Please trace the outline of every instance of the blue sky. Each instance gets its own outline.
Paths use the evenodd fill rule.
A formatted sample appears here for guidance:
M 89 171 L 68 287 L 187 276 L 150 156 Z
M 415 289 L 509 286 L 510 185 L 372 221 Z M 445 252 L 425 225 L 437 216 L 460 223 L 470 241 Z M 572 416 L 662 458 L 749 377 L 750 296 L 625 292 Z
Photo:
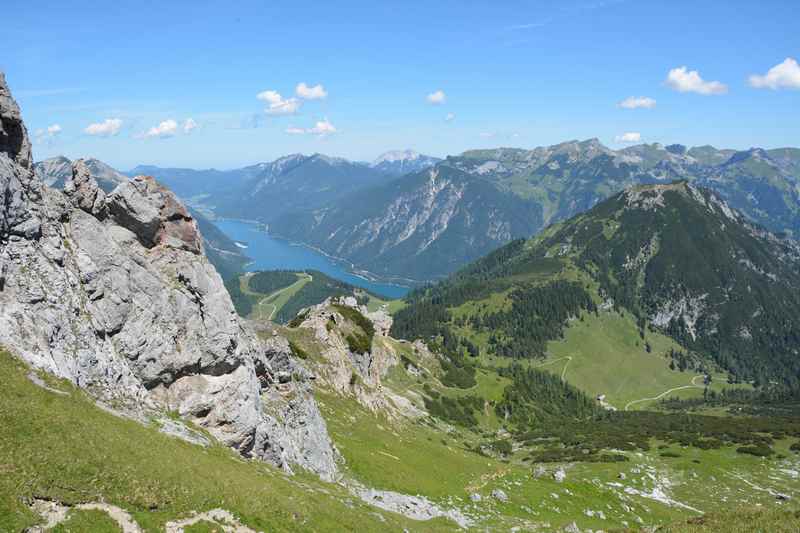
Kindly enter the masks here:
M 480 147 L 507 146 L 530 147 L 595 136 L 611 147 L 624 146 L 623 139 L 694 145 L 705 144 L 731 148 L 800 146 L 800 67 L 786 58 L 800 60 L 797 0 L 726 1 L 584 0 L 510 2 L 441 1 L 437 2 L 215 2 L 153 1 L 82 2 L 6 0 L 4 30 L 0 35 L 0 65 L 23 110 L 38 159 L 60 154 L 72 157 L 96 157 L 124 170 L 137 164 L 229 168 L 272 159 L 291 152 L 319 152 L 367 161 L 385 150 L 408 148 L 440 156 Z M 618 104 L 629 97 L 646 97 L 636 109 L 623 108 Z M 268 115 L 269 97 L 277 110 L 296 110 L 294 115 Z M 303 99 L 295 90 L 301 81 L 309 88 Z M 437 90 L 444 93 L 444 102 L 428 101 Z

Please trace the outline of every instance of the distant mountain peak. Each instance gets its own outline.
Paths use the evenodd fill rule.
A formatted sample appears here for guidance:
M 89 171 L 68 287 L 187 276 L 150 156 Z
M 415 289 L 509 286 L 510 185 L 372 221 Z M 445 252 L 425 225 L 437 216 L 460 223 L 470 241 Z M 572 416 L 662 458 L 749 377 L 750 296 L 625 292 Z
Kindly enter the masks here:
M 315 153 L 308 159 L 321 161 L 327 164 L 332 165 L 352 164 L 349 160 L 339 157 L 335 156 L 331 156 L 319 153 Z
M 372 168 L 378 170 L 385 174 L 392 175 L 400 175 L 419 171 L 433 166 L 440 161 L 440 159 L 422 154 L 410 149 L 398 150 L 388 151 L 382 154 L 368 165 Z
M 408 161 L 414 161 L 420 158 L 422 154 L 410 149 L 404 150 L 394 150 L 385 152 L 376 158 L 371 164 L 371 166 L 376 166 L 385 162 Z

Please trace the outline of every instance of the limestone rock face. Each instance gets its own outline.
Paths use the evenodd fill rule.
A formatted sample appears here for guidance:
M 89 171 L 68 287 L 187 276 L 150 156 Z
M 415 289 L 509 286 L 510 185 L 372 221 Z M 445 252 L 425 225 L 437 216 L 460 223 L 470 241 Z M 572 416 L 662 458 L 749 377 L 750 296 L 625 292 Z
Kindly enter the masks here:
M 238 318 L 220 276 L 206 258 L 196 223 L 176 197 L 150 177 L 138 177 L 105 194 L 82 161 L 76 161 L 63 192 L 47 188 L 34 174 L 30 161 L 30 149 L 18 110 L 0 76 L 0 197 L 7 199 L 0 204 L 0 344 L 30 364 L 70 380 L 100 399 L 128 412 L 142 414 L 152 410 L 176 410 L 185 418 L 207 429 L 216 438 L 247 456 L 266 459 L 289 470 L 297 464 L 332 480 L 336 473 L 336 454 L 310 389 L 309 373 L 293 359 L 286 339 L 276 338 L 264 343 Z M 278 375 L 288 375 L 291 379 L 282 383 Z
M 0 153 L 5 153 L 15 162 L 26 169 L 31 170 L 32 166 L 31 144 L 17 104 L 13 98 L 7 86 L 4 74 L 0 71 Z
M 360 404 L 374 412 L 379 412 L 391 418 L 417 418 L 425 414 L 408 399 L 384 386 L 383 380 L 391 369 L 399 363 L 399 358 L 388 335 L 392 319 L 386 312 L 381 310 L 369 314 L 366 307 L 358 305 L 355 298 L 349 297 L 332 298 L 300 312 L 305 316 L 299 327 L 313 331 L 313 335 L 322 348 L 321 356 L 324 363 L 315 367 L 318 381 L 342 395 L 352 395 Z M 352 353 L 345 339 L 349 326 L 345 317 L 337 310 L 337 306 L 354 308 L 371 321 L 375 330 L 375 334 L 369 353 Z

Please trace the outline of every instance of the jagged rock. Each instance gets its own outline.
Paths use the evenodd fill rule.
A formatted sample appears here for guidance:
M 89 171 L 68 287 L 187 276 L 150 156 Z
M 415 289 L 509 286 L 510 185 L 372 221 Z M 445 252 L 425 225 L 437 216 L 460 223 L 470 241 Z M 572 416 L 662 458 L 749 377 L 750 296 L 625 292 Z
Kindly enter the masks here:
M 71 180 L 69 178 L 65 184 L 64 192 L 72 201 L 75 206 L 90 214 L 100 219 L 104 218 L 107 210 L 105 193 L 99 188 L 90 171 L 83 160 L 78 160 L 72 165 Z
M 121 184 L 109 195 L 104 194 L 81 161 L 76 162 L 63 192 L 45 187 L 31 169 L 29 145 L 18 110 L 0 76 L 0 196 L 6 200 L 0 204 L 0 344 L 31 365 L 67 379 L 134 418 L 143 419 L 146 413 L 173 410 L 246 456 L 269 460 L 289 471 L 297 464 L 331 480 L 336 474 L 336 453 L 310 389 L 309 372 L 293 359 L 287 341 L 277 336 L 265 344 L 238 318 L 220 276 L 205 257 L 196 223 L 172 193 L 144 176 Z M 283 384 L 278 377 L 284 373 L 294 378 Z
M 32 170 L 31 144 L 17 104 L 13 98 L 7 86 L 4 73 L 0 71 L 0 153 L 6 153 L 13 161 L 26 170 Z
M 553 478 L 556 482 L 561 483 L 566 479 L 566 473 L 564 469 L 562 468 L 558 468 L 553 474 Z
M 202 253 L 202 241 L 195 223 L 184 206 L 178 201 L 172 193 L 156 182 L 154 178 L 147 176 L 139 176 L 121 184 L 109 195 L 107 202 L 109 213 L 119 225 L 130 230 L 145 247 L 151 248 L 159 244 L 164 244 L 196 253 Z
M 471 495 L 470 493 L 470 500 L 473 502 L 481 502 L 482 500 L 482 498 L 480 494 L 476 493 L 472 493 Z
M 499 501 L 503 502 L 507 502 L 508 501 L 508 497 L 506 493 L 502 490 L 500 489 L 495 489 L 491 492 L 491 496 Z
M 581 529 L 577 526 L 576 522 L 573 522 L 564 528 L 564 532 L 567 533 L 581 533 Z
M 333 304 L 345 305 L 346 301 L 342 299 L 329 299 L 322 303 L 302 310 L 300 315 L 305 317 L 299 327 L 313 331 L 316 339 L 323 347 L 321 354 L 324 364 L 318 365 L 316 374 L 321 383 L 340 394 L 353 395 L 360 404 L 374 412 L 380 412 L 392 418 L 403 417 L 417 418 L 425 414 L 405 397 L 394 393 L 383 385 L 382 380 L 393 366 L 399 364 L 399 359 L 386 336 L 387 330 L 375 328 L 375 335 L 370 352 L 362 354 L 352 353 L 348 347 L 344 328 L 347 321 Z M 375 315 L 366 313 L 366 308 L 359 308 L 353 298 L 357 308 L 369 320 Z M 336 324 L 334 328 L 328 328 L 331 323 Z M 359 378 L 353 382 L 354 375 Z

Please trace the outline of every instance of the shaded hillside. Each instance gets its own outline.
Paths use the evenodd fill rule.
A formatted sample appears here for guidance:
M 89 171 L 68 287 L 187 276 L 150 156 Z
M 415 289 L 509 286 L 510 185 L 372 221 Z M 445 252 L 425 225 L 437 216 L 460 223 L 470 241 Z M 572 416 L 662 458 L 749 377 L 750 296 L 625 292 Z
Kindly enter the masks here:
M 572 141 L 531 150 L 510 148 L 469 151 L 437 163 L 436 174 L 456 179 L 461 186 L 439 191 L 421 174 L 408 175 L 377 189 L 350 194 L 316 209 L 305 209 L 274 220 L 272 230 L 318 247 L 383 276 L 431 279 L 446 275 L 495 247 L 519 236 L 528 237 L 546 226 L 585 211 L 628 186 L 664 183 L 680 178 L 715 191 L 733 207 L 773 232 L 800 235 L 800 150 L 789 148 L 770 150 L 753 149 L 740 152 L 706 146 L 690 148 L 680 145 L 638 145 L 619 150 L 610 150 L 595 139 Z
M 275 220 L 270 231 L 289 239 L 307 242 L 337 256 L 346 258 L 361 267 L 380 276 L 416 279 L 430 279 L 450 272 L 512 239 L 530 235 L 541 225 L 541 212 L 535 204 L 499 190 L 489 182 L 448 166 L 439 167 L 406 176 L 381 187 L 363 190 L 327 207 L 310 212 L 290 214 Z

